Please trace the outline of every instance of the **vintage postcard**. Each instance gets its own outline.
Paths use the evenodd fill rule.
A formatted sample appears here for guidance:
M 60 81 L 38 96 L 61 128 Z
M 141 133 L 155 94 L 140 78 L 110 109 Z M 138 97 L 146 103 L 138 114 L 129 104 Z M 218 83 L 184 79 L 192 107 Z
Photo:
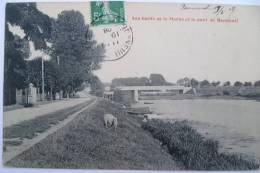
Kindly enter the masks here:
M 4 73 L 3 110 L 3 165 L 7 167 L 28 168 L 61 168 L 131 170 L 258 170 L 260 162 L 260 51 L 260 6 L 252 6 L 213 4 L 165 3 L 147 2 L 98 1 L 84 2 L 38 2 L 6 3 L 5 8 Z

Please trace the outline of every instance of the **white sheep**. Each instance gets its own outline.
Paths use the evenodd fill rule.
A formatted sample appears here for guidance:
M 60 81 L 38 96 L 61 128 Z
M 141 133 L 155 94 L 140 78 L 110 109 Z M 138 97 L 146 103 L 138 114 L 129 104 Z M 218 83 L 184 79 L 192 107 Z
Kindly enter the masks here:
M 146 123 L 148 120 L 148 115 L 146 114 L 145 113 L 144 118 L 142 121 Z
M 115 132 L 118 124 L 117 118 L 111 114 L 104 114 L 104 123 L 106 128 L 113 126 L 114 126 Z

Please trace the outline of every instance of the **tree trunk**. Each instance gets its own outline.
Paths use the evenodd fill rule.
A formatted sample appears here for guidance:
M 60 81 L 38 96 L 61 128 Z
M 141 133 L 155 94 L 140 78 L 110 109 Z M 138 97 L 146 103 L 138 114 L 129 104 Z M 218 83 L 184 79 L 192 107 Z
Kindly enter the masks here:
M 50 98 L 52 102 L 53 99 L 53 90 L 51 85 L 50 90 Z

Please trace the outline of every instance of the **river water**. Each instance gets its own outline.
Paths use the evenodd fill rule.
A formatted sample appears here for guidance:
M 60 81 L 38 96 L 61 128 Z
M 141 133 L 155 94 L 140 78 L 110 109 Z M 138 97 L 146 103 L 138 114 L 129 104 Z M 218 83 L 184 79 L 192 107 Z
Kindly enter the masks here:
M 250 158 L 255 159 L 260 163 L 260 102 L 249 100 L 225 100 L 215 99 L 217 100 L 209 99 L 194 100 L 161 100 L 141 101 L 135 106 L 149 106 L 151 110 L 158 115 L 152 115 L 152 118 L 171 119 L 186 119 L 190 121 L 192 126 L 198 130 L 202 135 L 208 138 L 212 138 L 219 141 L 220 145 L 220 150 L 226 152 L 235 152 L 245 154 Z

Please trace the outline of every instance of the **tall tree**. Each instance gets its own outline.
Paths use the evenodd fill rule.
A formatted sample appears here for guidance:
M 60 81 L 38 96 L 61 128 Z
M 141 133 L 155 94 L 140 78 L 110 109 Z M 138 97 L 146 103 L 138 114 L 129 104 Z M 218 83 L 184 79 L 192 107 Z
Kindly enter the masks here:
M 255 82 L 254 85 L 255 87 L 259 87 L 260 85 L 260 80 L 259 80 Z
M 216 86 L 215 87 L 220 85 L 220 81 L 215 82 L 214 80 L 211 84 L 212 86 Z
M 103 83 L 101 81 L 97 76 L 92 76 L 91 79 L 91 90 L 92 94 L 96 95 L 97 96 L 102 97 L 105 89 L 105 87 Z
M 201 87 L 210 86 L 210 84 L 208 80 L 204 80 L 200 82 L 200 85 Z
M 190 81 L 192 87 L 194 88 L 198 87 L 199 83 L 196 79 L 192 78 Z
M 244 82 L 244 84 L 242 85 L 247 86 L 252 86 L 252 82 Z
M 21 40 L 20 38 L 14 36 L 8 29 L 7 25 L 6 24 L 5 36 L 6 34 L 5 41 L 5 49 L 4 70 L 4 105 L 16 104 L 15 96 L 16 98 L 16 89 L 21 89 L 25 87 L 26 85 L 27 76 L 26 71 L 26 64 L 23 58 L 22 44 L 20 44 Z
M 21 89 L 27 87 L 28 83 L 27 68 L 24 59 L 28 58 L 29 47 L 28 46 L 28 39 L 34 42 L 36 49 L 43 49 L 47 46 L 45 41 L 50 38 L 51 24 L 52 20 L 46 15 L 40 12 L 36 7 L 36 3 L 7 3 L 6 8 L 6 12 L 5 35 L 6 33 L 5 42 L 5 51 L 4 82 L 4 89 L 5 87 L 4 96 L 4 104 L 6 105 L 15 103 L 15 92 L 16 88 Z M 25 34 L 25 38 L 20 38 L 12 34 L 7 25 L 18 25 L 24 30 Z
M 40 88 L 41 84 L 41 59 L 37 58 L 39 59 L 31 60 L 32 61 L 27 61 L 27 68 L 28 80 L 32 83 L 33 83 L 35 87 Z
M 49 40 L 51 35 L 51 27 L 53 20 L 48 16 L 44 14 L 37 9 L 36 3 L 8 3 L 6 6 L 6 22 L 7 22 L 13 25 L 17 25 L 21 27 L 24 30 L 26 39 L 33 41 L 36 49 L 42 49 L 46 48 L 46 40 Z
M 61 76 L 61 72 L 58 67 L 58 65 L 53 59 L 49 61 L 46 61 L 44 65 L 45 65 L 45 91 L 51 95 L 48 96 L 52 99 L 56 99 L 55 97 L 55 93 L 59 91 L 59 77 Z
M 243 86 L 243 83 L 239 81 L 236 81 L 234 84 L 234 86 L 239 87 Z
M 84 81 L 89 80 L 91 75 L 92 71 L 100 68 L 100 63 L 103 58 L 105 50 L 103 46 L 97 44 L 95 40 L 93 40 L 93 32 L 90 30 L 89 25 L 85 24 L 83 15 L 80 12 L 72 10 L 73 11 L 64 11 L 59 14 L 57 19 L 53 25 L 52 37 L 53 43 L 53 56 L 59 57 L 59 68 L 62 73 L 59 81 L 61 89 L 65 91 L 65 93 L 72 93 L 79 88 Z
M 230 81 L 227 81 L 223 83 L 223 86 L 230 86 L 231 85 Z
M 53 58 L 49 61 L 45 61 L 44 64 L 44 70 L 45 82 L 45 86 L 44 88 L 46 92 L 50 94 L 49 96 L 55 99 L 55 92 L 59 91 L 59 85 L 58 81 L 59 81 L 60 72 L 58 68 L 58 65 Z M 35 87 L 39 88 L 41 93 L 42 78 L 41 80 L 41 73 L 42 73 L 41 69 L 42 61 L 40 58 L 38 58 L 27 62 L 28 66 L 27 65 L 28 81 L 29 79 L 30 83 L 33 83 Z

